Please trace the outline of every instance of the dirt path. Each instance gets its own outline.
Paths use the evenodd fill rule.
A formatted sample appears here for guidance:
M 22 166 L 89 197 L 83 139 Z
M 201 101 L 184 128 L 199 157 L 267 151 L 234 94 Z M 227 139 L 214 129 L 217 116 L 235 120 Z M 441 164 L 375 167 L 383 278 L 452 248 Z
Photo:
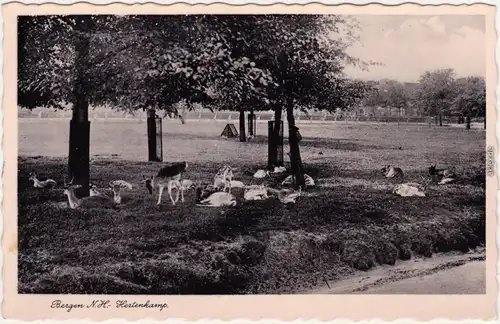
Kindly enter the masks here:
M 402 262 L 394 266 L 382 266 L 375 269 L 344 280 L 339 281 L 305 292 L 309 294 L 433 294 L 484 294 L 486 289 L 485 274 L 485 253 L 469 253 L 467 254 L 450 254 Z

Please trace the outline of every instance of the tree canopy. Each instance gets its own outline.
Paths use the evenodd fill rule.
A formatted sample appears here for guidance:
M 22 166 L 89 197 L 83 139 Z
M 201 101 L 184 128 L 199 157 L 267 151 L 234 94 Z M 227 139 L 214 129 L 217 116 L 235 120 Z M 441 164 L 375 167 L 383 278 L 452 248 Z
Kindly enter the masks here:
M 419 84 L 419 88 L 416 94 L 416 100 L 423 111 L 423 113 L 429 116 L 445 115 L 449 115 L 455 94 L 454 88 L 455 72 L 453 69 L 441 69 L 433 71 L 427 71 L 420 77 Z
M 486 94 L 485 79 L 478 77 L 468 77 L 466 78 L 460 78 L 456 80 L 455 87 L 455 91 L 456 95 L 454 99 L 455 111 L 460 114 L 472 117 L 485 117 L 486 107 Z
M 246 102 L 269 109 L 268 104 L 277 101 L 280 95 L 278 88 L 280 80 L 287 79 L 288 94 L 294 96 L 302 106 L 317 105 L 328 110 L 331 106 L 317 100 L 319 93 L 325 94 L 325 88 L 335 90 L 331 96 L 333 103 L 342 104 L 332 99 L 346 97 L 340 93 L 343 85 L 353 86 L 341 75 L 345 63 L 367 65 L 346 54 L 345 50 L 355 38 L 353 30 L 354 24 L 344 17 L 313 15 L 259 15 L 237 16 L 222 15 L 184 16 L 92 16 L 93 28 L 90 38 L 89 89 L 89 101 L 93 104 L 110 104 L 121 109 L 131 110 L 153 108 L 171 111 L 173 103 L 180 101 L 212 103 L 217 99 L 207 93 L 217 93 L 219 108 L 232 108 Z M 74 16 L 45 16 L 29 17 L 19 17 L 19 72 L 20 105 L 32 108 L 39 105 L 59 107 L 59 102 L 71 102 L 71 89 L 75 77 L 74 50 L 70 45 L 76 33 Z M 279 55 L 287 55 L 288 74 L 284 77 Z M 330 36 L 342 29 L 347 30 L 346 36 L 340 40 Z

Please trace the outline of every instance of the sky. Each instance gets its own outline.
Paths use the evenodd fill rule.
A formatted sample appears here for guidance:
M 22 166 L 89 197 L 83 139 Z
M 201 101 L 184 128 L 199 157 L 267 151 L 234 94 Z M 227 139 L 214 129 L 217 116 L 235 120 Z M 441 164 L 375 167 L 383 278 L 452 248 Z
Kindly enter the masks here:
M 455 69 L 457 76 L 485 76 L 485 23 L 484 16 L 471 15 L 411 16 L 358 15 L 353 17 L 360 23 L 359 42 L 348 49 L 348 53 L 362 60 L 379 62 L 384 65 L 369 67 L 369 71 L 363 71 L 359 68 L 348 66 L 345 71 L 348 76 L 370 80 L 385 78 L 392 79 L 403 82 L 416 82 L 421 74 L 428 70 L 447 68 Z

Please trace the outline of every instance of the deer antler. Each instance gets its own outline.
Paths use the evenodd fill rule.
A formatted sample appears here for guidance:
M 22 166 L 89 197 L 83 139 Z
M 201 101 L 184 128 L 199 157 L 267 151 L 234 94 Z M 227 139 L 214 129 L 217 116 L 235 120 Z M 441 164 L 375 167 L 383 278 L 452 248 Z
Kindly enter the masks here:
M 65 188 L 66 187 L 72 186 L 73 185 L 74 177 L 72 179 L 68 184 L 66 181 L 66 177 L 64 174 L 63 179 Z

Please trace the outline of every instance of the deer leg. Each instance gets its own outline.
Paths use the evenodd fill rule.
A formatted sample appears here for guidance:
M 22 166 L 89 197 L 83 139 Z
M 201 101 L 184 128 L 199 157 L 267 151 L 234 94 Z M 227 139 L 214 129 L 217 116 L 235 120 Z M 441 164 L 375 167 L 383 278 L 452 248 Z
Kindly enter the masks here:
M 182 186 L 180 182 L 177 182 L 176 185 L 176 189 L 177 189 L 175 202 L 178 202 L 179 198 L 180 191 L 182 190 Z
M 181 184 L 180 191 L 181 189 L 181 201 L 184 202 L 185 201 L 184 196 L 184 188 Z
M 173 205 L 175 205 L 175 202 L 172 196 L 172 184 L 170 181 L 168 184 L 168 193 L 170 198 Z
M 161 199 L 164 188 L 163 186 L 159 186 L 159 193 L 158 198 L 157 205 L 160 205 L 161 201 Z

